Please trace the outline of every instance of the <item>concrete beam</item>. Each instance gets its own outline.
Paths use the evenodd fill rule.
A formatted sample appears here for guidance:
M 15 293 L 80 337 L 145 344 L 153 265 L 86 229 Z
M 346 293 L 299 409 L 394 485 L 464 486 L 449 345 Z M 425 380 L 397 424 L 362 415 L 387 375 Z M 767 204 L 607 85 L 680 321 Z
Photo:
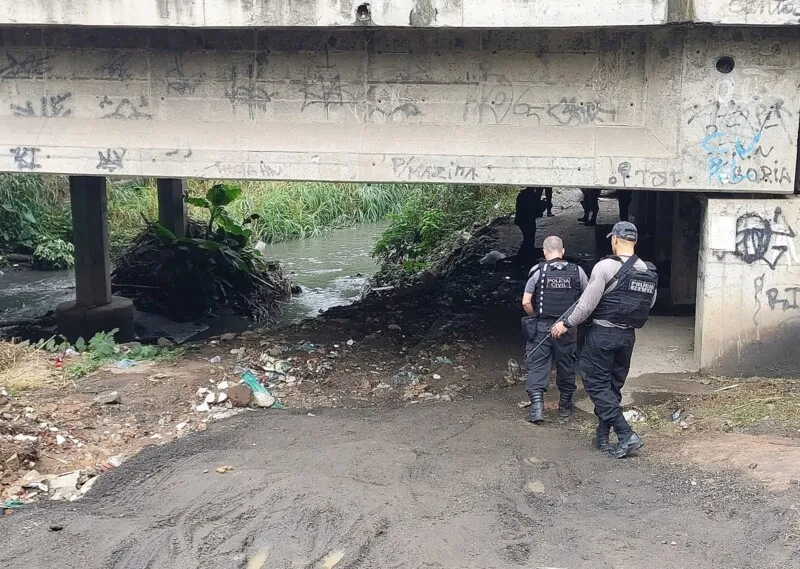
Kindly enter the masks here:
M 685 28 L 662 30 L 414 31 L 271 30 L 264 32 L 233 30 L 113 30 L 0 28 L 0 171 L 177 178 L 306 180 L 538 185 L 697 191 L 792 193 L 794 188 L 800 101 L 800 36 L 790 29 Z
M 186 188 L 186 184 L 184 180 L 180 179 L 158 178 L 157 183 L 159 223 L 171 231 L 178 237 L 183 237 L 187 236 L 188 222 L 187 209 L 185 200 Z
M 289 0 L 104 0 L 29 0 L 8 3 L 0 16 L 0 24 L 71 26 L 118 26 L 203 28 L 338 27 L 504 28 L 605 27 L 665 25 L 675 23 L 756 25 L 760 26 L 797 25 L 800 18 L 800 2 L 796 0 L 605 0 L 588 4 L 585 0 L 413 0 L 305 0 L 301 2 Z

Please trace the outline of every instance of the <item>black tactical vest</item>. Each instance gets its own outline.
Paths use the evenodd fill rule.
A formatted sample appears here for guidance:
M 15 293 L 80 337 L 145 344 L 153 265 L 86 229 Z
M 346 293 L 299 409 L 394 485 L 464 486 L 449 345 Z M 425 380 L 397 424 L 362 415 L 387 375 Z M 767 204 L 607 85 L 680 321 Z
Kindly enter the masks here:
M 646 263 L 647 269 L 643 271 L 634 267 L 638 257 L 634 255 L 626 262 L 615 275 L 616 285 L 611 291 L 604 294 L 591 317 L 595 320 L 605 320 L 617 325 L 625 325 L 635 328 L 641 328 L 646 322 L 649 315 L 651 304 L 656 293 L 658 285 L 658 277 L 654 264 Z M 605 258 L 612 258 L 621 261 L 619 257 L 611 256 Z
M 557 319 L 564 314 L 581 295 L 581 286 L 579 270 L 577 265 L 559 260 L 548 261 L 538 264 L 539 276 L 533 300 L 537 317 Z

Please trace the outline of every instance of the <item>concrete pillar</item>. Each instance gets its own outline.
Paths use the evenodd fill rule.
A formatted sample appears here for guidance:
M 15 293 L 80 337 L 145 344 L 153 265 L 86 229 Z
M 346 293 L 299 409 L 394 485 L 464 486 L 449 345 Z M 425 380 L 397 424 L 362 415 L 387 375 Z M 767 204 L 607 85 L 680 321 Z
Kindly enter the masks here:
M 676 192 L 673 222 L 670 283 L 671 299 L 673 305 L 691 305 L 696 303 L 698 271 L 702 214 L 702 206 L 699 200 L 689 194 Z
M 56 313 L 59 332 L 72 342 L 81 337 L 87 340 L 97 332 L 118 329 L 116 340 L 122 342 L 132 341 L 134 337 L 133 320 L 133 304 L 128 298 L 112 297 L 110 281 L 110 261 L 108 243 L 106 181 L 104 177 L 75 176 L 70 178 L 70 194 L 75 252 L 76 300 L 58 305 Z
M 181 179 L 163 178 L 157 179 L 158 197 L 158 203 L 159 223 L 171 231 L 178 237 L 184 237 L 187 235 L 188 221 L 186 204 L 184 200 L 186 189 L 185 181 Z

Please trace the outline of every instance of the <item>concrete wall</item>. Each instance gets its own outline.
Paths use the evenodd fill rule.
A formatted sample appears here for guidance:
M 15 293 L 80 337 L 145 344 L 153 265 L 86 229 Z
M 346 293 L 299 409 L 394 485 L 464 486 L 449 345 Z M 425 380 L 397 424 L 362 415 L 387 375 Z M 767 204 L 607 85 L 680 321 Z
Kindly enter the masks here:
M 0 171 L 181 177 L 438 182 L 566 185 L 680 190 L 788 193 L 793 190 L 797 147 L 800 71 L 800 37 L 791 29 L 681 28 L 628 31 L 400 30 L 382 31 L 42 29 L 0 27 Z M 722 56 L 733 57 L 733 69 L 716 70 Z
M 7 0 L 0 15 L 0 24 L 153 27 L 248 27 L 257 28 L 275 26 L 355 26 L 499 28 L 606 27 L 661 25 L 674 22 L 753 25 L 797 25 L 800 21 L 800 0 L 599 0 L 592 2 L 579 0 L 302 0 L 154 0 Z M 367 5 L 368 11 L 358 8 Z
M 796 376 L 800 373 L 798 353 L 800 338 L 800 259 L 797 252 L 800 226 L 800 198 L 792 198 L 766 200 L 708 199 L 704 206 L 704 223 L 699 261 L 698 296 L 695 349 L 701 368 L 735 375 Z

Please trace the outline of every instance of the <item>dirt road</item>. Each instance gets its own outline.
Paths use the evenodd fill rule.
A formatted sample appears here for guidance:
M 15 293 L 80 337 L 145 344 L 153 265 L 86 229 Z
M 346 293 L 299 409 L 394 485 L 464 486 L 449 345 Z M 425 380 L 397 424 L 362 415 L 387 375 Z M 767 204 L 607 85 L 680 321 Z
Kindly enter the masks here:
M 20 512 L 0 524 L 0 566 L 10 569 L 181 568 L 397 567 L 486 568 L 541 567 L 608 569 L 617 568 L 784 568 L 798 565 L 798 486 L 773 495 L 737 476 L 664 466 L 645 457 L 615 462 L 590 448 L 586 434 L 555 424 L 538 428 L 527 425 L 513 401 L 502 394 L 444 405 L 416 404 L 401 410 L 330 409 L 310 415 L 286 412 L 250 413 L 210 425 L 207 431 L 144 452 L 100 479 L 86 499 L 75 504 L 44 503 Z M 234 469 L 222 475 L 216 470 L 228 464 Z

